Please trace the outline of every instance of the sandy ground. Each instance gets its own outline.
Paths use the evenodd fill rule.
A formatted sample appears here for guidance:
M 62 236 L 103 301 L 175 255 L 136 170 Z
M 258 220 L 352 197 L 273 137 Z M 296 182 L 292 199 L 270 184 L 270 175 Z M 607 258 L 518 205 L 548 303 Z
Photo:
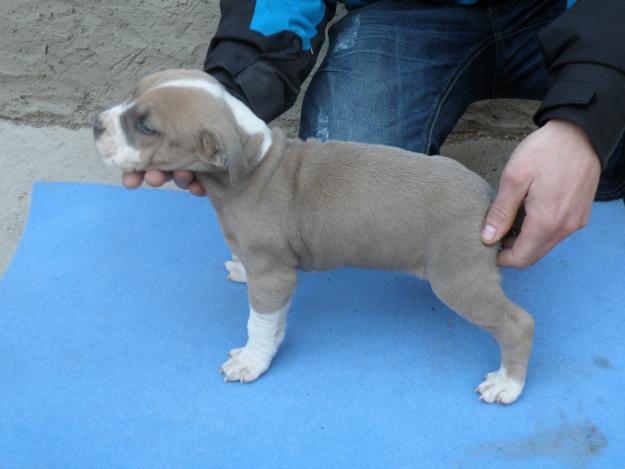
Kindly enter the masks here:
M 21 233 L 27 212 L 31 184 L 35 180 L 119 183 L 119 174 L 96 160 L 88 127 L 94 114 L 124 97 L 137 79 L 151 72 L 174 67 L 201 68 L 208 43 L 219 21 L 218 0 L 149 0 L 97 2 L 93 0 L 28 0 L 20 2 L 0 0 L 0 171 L 0 274 L 6 268 Z M 442 153 L 457 158 L 496 184 L 501 166 L 518 140 L 534 128 L 530 118 L 536 104 L 522 101 L 480 102 L 470 108 L 444 146 Z M 275 123 L 292 135 L 296 133 L 299 111 L 299 102 Z M 345 13 L 339 9 L 338 17 Z
M 0 118 L 36 126 L 58 125 L 74 129 L 87 126 L 96 112 L 123 98 L 138 79 L 152 72 L 169 68 L 201 68 L 210 39 L 219 21 L 219 0 L 146 0 L 97 2 L 93 0 L 29 0 L 17 2 L 0 0 Z M 492 136 L 508 138 L 525 134 L 532 128 L 531 117 L 535 105 L 521 101 L 507 101 L 503 103 L 483 102 L 472 107 L 455 131 L 459 137 Z M 277 121 L 279 125 L 292 133 L 297 126 L 299 109 L 297 105 Z M 346 12 L 339 7 L 335 21 Z

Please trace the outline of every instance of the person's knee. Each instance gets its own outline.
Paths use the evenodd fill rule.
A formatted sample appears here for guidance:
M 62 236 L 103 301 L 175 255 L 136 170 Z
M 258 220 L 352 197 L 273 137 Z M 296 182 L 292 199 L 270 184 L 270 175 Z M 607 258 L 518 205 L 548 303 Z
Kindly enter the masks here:
M 381 93 L 375 90 L 368 90 L 362 83 L 352 82 L 345 76 L 341 82 L 339 77 L 328 77 L 326 71 L 314 78 L 307 92 L 302 105 L 299 135 L 301 139 L 314 138 L 322 141 L 335 140 L 394 146 L 416 152 L 424 152 L 425 146 L 422 137 L 422 125 L 419 125 L 419 112 L 404 115 L 398 112 L 395 100 L 402 98 L 386 93 Z

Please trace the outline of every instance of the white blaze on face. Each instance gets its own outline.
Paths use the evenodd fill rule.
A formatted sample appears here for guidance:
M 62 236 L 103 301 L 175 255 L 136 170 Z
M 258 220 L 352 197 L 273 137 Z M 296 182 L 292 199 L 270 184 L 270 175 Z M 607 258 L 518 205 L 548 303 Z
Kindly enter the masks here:
M 201 90 L 208 93 L 218 99 L 224 100 L 227 105 L 231 110 L 237 124 L 244 132 L 251 136 L 257 134 L 262 134 L 263 140 L 258 156 L 258 160 L 262 159 L 265 155 L 272 142 L 271 131 L 269 127 L 259 118 L 244 104 L 230 94 L 220 85 L 199 79 L 177 79 L 162 83 L 151 90 L 169 87 L 191 88 Z
M 120 122 L 121 115 L 135 103 L 130 103 L 118 105 L 102 113 L 100 117 L 105 130 L 95 141 L 97 151 L 107 164 L 126 170 L 134 170 L 139 169 L 140 157 L 140 152 L 129 144 Z

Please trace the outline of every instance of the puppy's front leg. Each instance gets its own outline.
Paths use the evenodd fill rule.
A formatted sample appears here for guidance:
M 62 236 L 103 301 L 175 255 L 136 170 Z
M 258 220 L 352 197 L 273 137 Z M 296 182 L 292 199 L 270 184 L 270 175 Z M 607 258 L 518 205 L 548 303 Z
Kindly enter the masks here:
M 220 371 L 224 376 L 225 381 L 252 382 L 269 368 L 270 364 L 285 336 L 286 324 L 286 318 L 290 304 L 291 293 L 295 285 L 296 279 L 295 271 L 289 270 L 265 272 L 261 275 L 248 275 L 248 289 L 250 301 L 250 314 L 247 325 L 248 339 L 246 346 L 229 351 L 230 359 L 223 364 Z

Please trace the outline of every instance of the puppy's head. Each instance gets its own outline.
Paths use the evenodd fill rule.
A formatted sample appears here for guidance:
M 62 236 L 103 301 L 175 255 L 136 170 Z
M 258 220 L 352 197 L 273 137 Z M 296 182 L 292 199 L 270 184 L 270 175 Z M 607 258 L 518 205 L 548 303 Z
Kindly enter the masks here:
M 97 115 L 93 127 L 96 150 L 106 163 L 120 168 L 126 171 L 155 169 L 172 170 L 184 169 L 201 172 L 229 172 L 231 182 L 235 185 L 254 169 L 271 144 L 271 130 L 241 102 L 232 96 L 214 79 L 204 72 L 185 70 L 170 70 L 149 76 L 137 83 L 129 100 Z

